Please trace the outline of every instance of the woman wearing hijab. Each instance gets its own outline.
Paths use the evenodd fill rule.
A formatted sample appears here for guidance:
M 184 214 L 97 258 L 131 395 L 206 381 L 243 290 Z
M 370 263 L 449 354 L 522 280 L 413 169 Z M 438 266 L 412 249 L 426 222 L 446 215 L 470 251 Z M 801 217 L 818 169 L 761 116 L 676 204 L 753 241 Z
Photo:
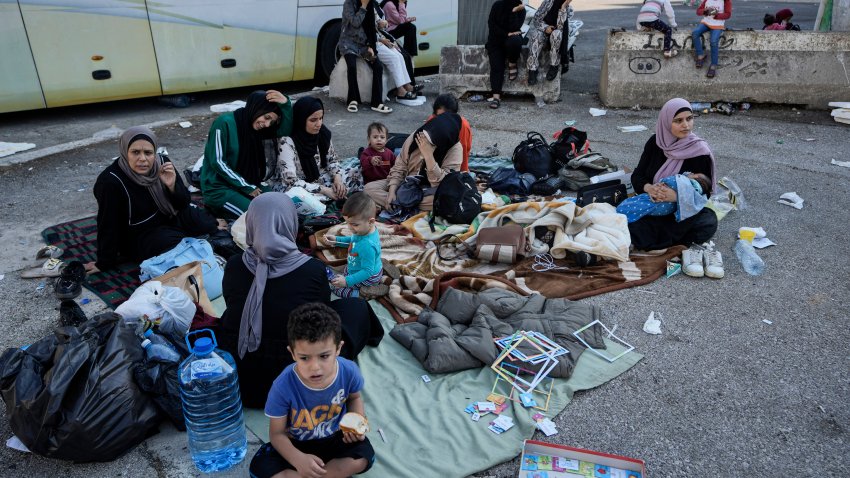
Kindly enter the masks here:
M 419 210 L 428 211 L 432 210 L 433 192 L 429 195 L 426 189 L 435 188 L 450 171 L 459 171 L 463 160 L 463 149 L 459 139 L 462 121 L 459 114 L 446 112 L 436 116 L 408 137 L 401 148 L 401 152 L 386 179 L 369 182 L 363 190 L 382 208 L 392 210 L 397 190 L 407 176 L 420 175 L 426 178 L 429 184 L 422 184 L 427 192 L 419 206 Z
M 359 168 L 341 169 L 338 158 L 331 140 L 332 133 L 323 123 L 324 112 L 323 103 L 317 97 L 305 96 L 296 101 L 293 107 L 293 125 L 291 135 L 282 139 L 278 156 L 277 166 L 267 181 L 273 191 L 284 192 L 293 187 L 301 187 L 323 199 L 344 199 L 348 193 L 362 190 L 363 184 Z
M 497 0 L 491 8 L 488 20 L 488 37 L 486 48 L 490 63 L 490 82 L 492 93 L 490 101 L 490 108 L 497 109 L 500 105 L 500 100 L 504 78 L 506 61 L 508 68 L 508 81 L 515 81 L 518 75 L 518 61 L 523 43 L 521 28 L 526 16 L 525 6 L 521 0 Z
M 288 351 L 287 324 L 290 311 L 303 304 L 314 302 L 327 304 L 339 314 L 342 320 L 343 338 L 342 356 L 353 360 L 366 345 L 376 346 L 383 336 L 383 331 L 369 305 L 361 299 L 353 298 L 332 301 L 324 263 L 300 252 L 295 244 L 298 222 L 294 203 L 286 194 L 271 192 L 261 195 L 250 203 L 246 216 L 246 242 L 248 247 L 243 254 L 231 257 L 226 267 L 222 286 L 226 307 L 218 333 L 220 345 L 234 356 L 239 374 L 241 398 L 244 405 L 253 408 L 263 408 L 273 381 L 292 360 Z
M 243 108 L 220 115 L 211 125 L 205 149 L 203 165 L 201 172 L 201 185 L 205 206 L 219 217 L 237 218 L 246 211 L 251 200 L 269 189 L 261 185 L 267 173 L 267 161 L 263 140 L 274 140 L 291 133 L 292 124 L 292 107 L 287 97 L 278 91 L 270 90 L 257 90 L 249 95 Z
M 143 127 L 132 127 L 125 131 L 119 139 L 119 157 L 97 177 L 94 187 L 94 194 L 98 204 L 97 227 L 97 261 L 84 264 L 88 272 L 110 269 L 124 262 L 139 262 L 167 251 L 177 245 L 183 238 L 214 233 L 219 223 L 214 218 L 201 209 L 189 207 L 190 195 L 170 160 L 157 154 L 157 137 L 150 129 Z
M 668 101 L 661 110 L 656 126 L 656 132 L 647 142 L 640 160 L 632 175 L 632 183 L 636 194 L 647 192 L 654 201 L 676 202 L 676 192 L 660 183 L 661 178 L 685 172 L 706 174 L 711 180 L 711 191 L 706 191 L 709 195 L 716 187 L 715 158 L 706 141 L 693 134 L 693 115 L 689 102 L 679 97 Z M 717 217 L 712 210 L 705 208 L 694 216 L 680 222 L 676 222 L 674 213 L 667 216 L 648 216 L 628 225 L 632 242 L 636 249 L 647 250 L 660 249 L 679 244 L 688 246 L 706 242 L 715 234 L 718 224 Z
M 347 101 L 347 111 L 352 112 L 358 112 L 361 101 L 360 92 L 357 80 L 357 58 L 362 58 L 372 70 L 371 109 L 381 113 L 391 113 L 392 109 L 383 104 L 384 95 L 382 86 L 383 68 L 376 55 L 376 48 L 377 39 L 375 5 L 374 0 L 345 0 L 342 16 L 342 28 L 338 45 L 338 50 L 346 62 L 348 86 Z

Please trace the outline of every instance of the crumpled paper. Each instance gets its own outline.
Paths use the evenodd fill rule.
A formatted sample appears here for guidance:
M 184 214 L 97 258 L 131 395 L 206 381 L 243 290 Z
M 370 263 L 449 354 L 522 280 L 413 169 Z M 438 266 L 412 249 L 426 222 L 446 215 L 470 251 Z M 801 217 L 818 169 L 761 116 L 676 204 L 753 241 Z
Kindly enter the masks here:
M 781 195 L 778 201 L 781 204 L 787 205 L 795 208 L 799 210 L 803 208 L 804 200 L 795 192 L 789 192 Z
M 644 332 L 654 335 L 658 335 L 662 333 L 661 328 L 661 321 L 655 318 L 655 314 L 653 310 L 649 315 L 648 318 L 644 324 L 643 327 Z

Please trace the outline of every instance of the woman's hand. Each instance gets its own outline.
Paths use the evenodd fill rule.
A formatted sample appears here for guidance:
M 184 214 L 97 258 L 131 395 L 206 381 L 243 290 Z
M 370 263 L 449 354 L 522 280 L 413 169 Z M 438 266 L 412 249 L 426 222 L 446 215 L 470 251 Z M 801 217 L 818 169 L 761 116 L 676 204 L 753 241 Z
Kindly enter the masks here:
M 662 183 L 657 183 L 657 184 L 645 186 L 644 191 L 648 193 L 654 202 L 675 202 L 677 199 L 677 194 L 672 188 Z
M 92 261 L 84 264 L 84 267 L 87 274 L 91 274 L 100 272 L 96 265 L 96 262 Z
M 267 90 L 266 99 L 270 102 L 277 103 L 282 105 L 287 103 L 287 97 L 278 91 L 274 90 Z
M 369 4 L 372 0 L 360 0 L 361 8 L 366 9 Z
M 334 200 L 338 198 L 335 197 L 335 193 L 333 189 L 329 187 L 321 186 L 319 189 L 320 194 L 321 194 L 329 198 Z
M 391 48 L 393 47 L 393 43 L 389 40 L 385 38 L 382 38 L 380 41 L 383 45 L 389 48 Z
M 388 191 L 387 201 L 387 205 L 386 209 L 389 211 L 393 211 L 394 209 L 393 202 L 395 201 L 396 197 L 396 188 L 390 187 Z
M 333 185 L 333 191 L 336 196 L 335 200 L 336 199 L 344 199 L 349 189 L 345 185 L 341 177 L 338 173 L 334 178 Z
M 433 161 L 433 156 L 435 149 L 434 145 L 430 142 L 425 133 L 420 131 L 415 138 L 417 145 L 422 154 L 426 158 L 431 158 Z
M 544 31 L 546 35 L 550 35 L 554 30 L 554 27 L 552 26 L 547 26 Z
M 161 182 L 167 187 L 170 192 L 174 192 L 175 185 L 176 181 L 176 172 L 173 163 L 169 162 L 165 162 L 160 166 L 159 177 Z
M 330 281 L 333 286 L 338 288 L 342 288 L 347 286 L 346 282 L 345 277 L 341 275 L 337 275 Z
M 416 17 L 415 16 L 413 17 L 408 17 L 407 22 L 410 23 L 414 22 L 416 21 Z
M 259 188 L 257 188 L 250 193 L 248 194 L 253 198 L 255 198 L 259 196 L 262 192 L 263 191 Z
M 524 10 L 525 8 L 524 4 L 520 3 L 522 4 L 515 6 L 511 11 L 517 13 Z
M 520 31 L 516 31 L 514 32 L 509 32 L 508 34 L 509 38 L 511 36 L 517 36 L 522 34 L 522 32 Z

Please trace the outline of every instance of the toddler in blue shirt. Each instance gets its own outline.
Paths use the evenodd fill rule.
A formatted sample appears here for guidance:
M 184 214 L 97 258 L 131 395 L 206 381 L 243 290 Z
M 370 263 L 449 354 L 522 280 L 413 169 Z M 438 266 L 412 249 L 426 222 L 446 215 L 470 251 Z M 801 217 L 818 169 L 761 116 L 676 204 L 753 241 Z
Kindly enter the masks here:
M 352 236 L 341 236 L 325 235 L 323 239 L 332 244 L 348 247 L 347 265 L 343 276 L 336 276 L 329 280 L 333 287 L 333 293 L 339 297 L 359 297 L 361 288 L 377 285 L 382 282 L 383 274 L 380 239 L 375 223 L 376 204 L 366 193 L 358 192 L 347 199 L 342 210 L 342 214 L 349 228 L 352 232 Z

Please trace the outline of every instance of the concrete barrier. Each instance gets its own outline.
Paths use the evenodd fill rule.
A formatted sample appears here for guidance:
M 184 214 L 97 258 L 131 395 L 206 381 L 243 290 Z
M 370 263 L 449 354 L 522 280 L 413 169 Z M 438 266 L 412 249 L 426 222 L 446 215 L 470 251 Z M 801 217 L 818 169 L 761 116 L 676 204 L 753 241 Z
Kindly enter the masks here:
M 489 59 L 484 46 L 476 45 L 454 45 L 442 47 L 439 72 L 441 92 L 451 93 L 459 97 L 469 91 L 485 92 L 490 91 Z M 546 81 L 545 77 L 549 62 L 547 53 L 542 53 L 540 59 L 541 68 L 538 73 L 538 84 L 529 87 L 527 80 L 527 66 L 528 49 L 524 47 L 519 60 L 519 78 L 508 82 L 506 70 L 503 92 L 507 94 L 533 94 L 536 101 L 542 100 L 548 103 L 558 101 L 560 97 L 561 85 L 560 78 L 550 81 Z
M 663 35 L 657 32 L 644 33 L 613 30 L 609 33 L 602 64 L 599 95 L 603 103 L 611 107 L 630 107 L 636 104 L 651 107 L 661 107 L 669 98 L 680 97 L 693 101 L 716 101 L 791 104 L 805 105 L 814 109 L 826 109 L 829 101 L 843 101 L 850 98 L 850 33 L 738 31 L 726 31 L 721 38 L 719 64 L 716 77 L 711 80 L 705 76 L 709 61 L 700 69 L 695 69 L 693 44 L 689 31 L 674 33 L 673 38 L 681 53 L 676 57 L 666 60 L 662 54 Z M 708 35 L 703 38 L 708 48 Z
M 345 102 L 347 98 L 348 89 L 347 72 L 347 65 L 344 59 L 340 58 L 337 63 L 332 72 L 329 81 L 329 97 Z M 361 100 L 364 103 L 371 103 L 371 94 L 372 70 L 363 59 L 357 58 L 357 74 Z M 393 80 L 386 67 L 383 68 L 383 93 L 385 97 L 381 102 L 388 103 L 387 98 L 391 89 L 397 88 Z M 395 92 L 391 95 L 395 98 Z

